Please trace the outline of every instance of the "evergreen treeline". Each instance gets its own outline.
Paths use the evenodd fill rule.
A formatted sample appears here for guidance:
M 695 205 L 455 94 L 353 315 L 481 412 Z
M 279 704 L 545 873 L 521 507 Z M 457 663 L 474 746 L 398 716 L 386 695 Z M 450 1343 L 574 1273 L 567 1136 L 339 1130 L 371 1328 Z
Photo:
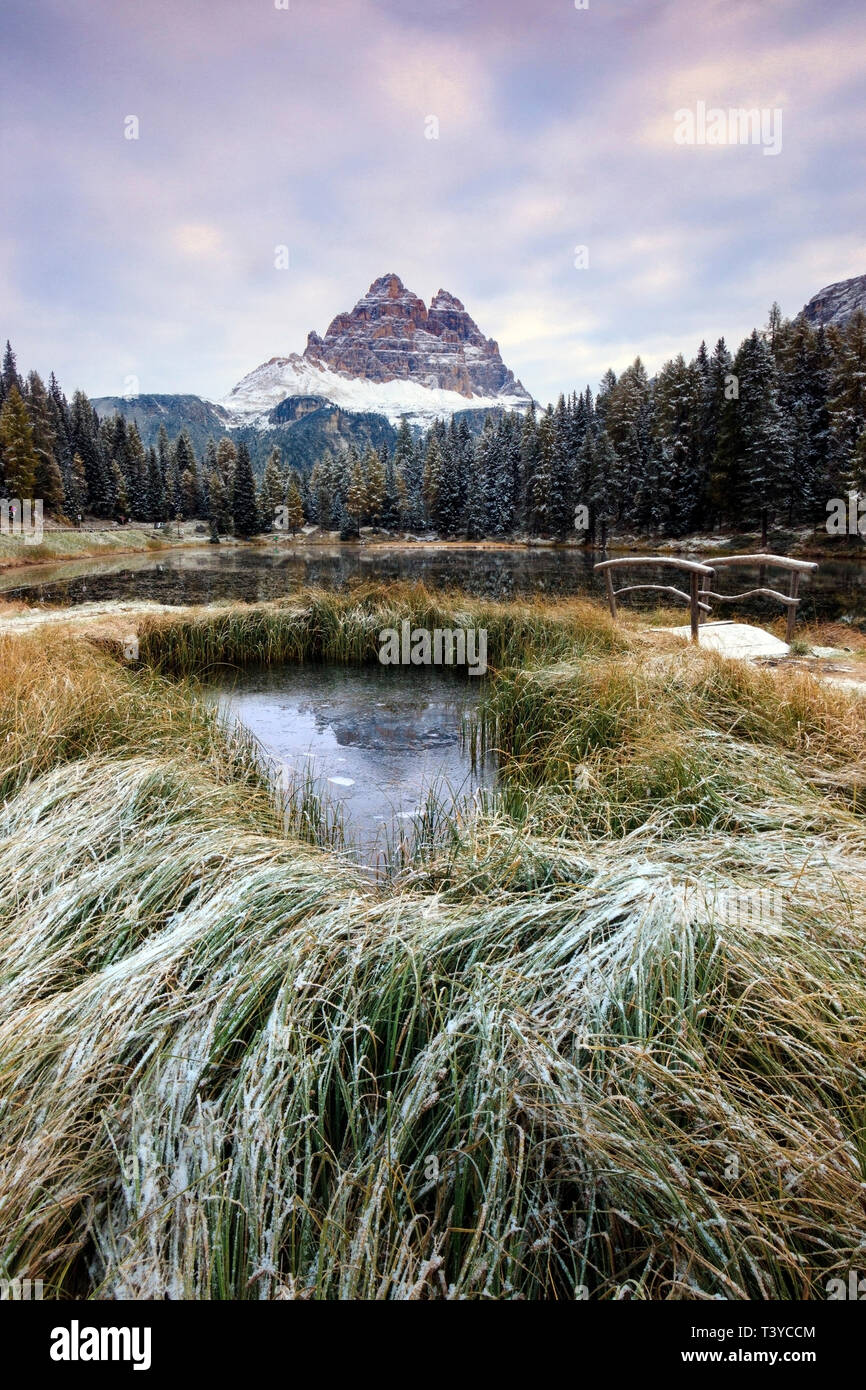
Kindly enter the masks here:
M 247 445 L 225 438 L 209 441 L 200 459 L 183 429 L 172 442 L 162 427 L 155 446 L 145 450 L 136 424 L 117 414 L 101 420 L 85 393 L 78 391 L 69 403 L 52 373 L 47 387 L 37 373 L 31 372 L 25 382 L 18 372 L 15 356 L 7 341 L 0 376 L 0 493 L 7 498 L 41 498 L 48 515 L 74 523 L 86 516 L 152 524 L 191 519 L 208 520 L 212 536 L 230 532 L 247 537 L 273 525 L 276 506 L 288 504 L 297 526 L 304 523 L 294 498 L 300 496 L 300 479 L 283 471 L 278 448 L 271 452 L 260 487 L 256 485 Z
M 488 415 L 479 436 L 458 416 L 436 424 L 417 441 L 404 423 L 393 451 L 369 449 L 361 458 L 354 449 L 317 461 L 303 494 L 306 518 L 322 527 L 433 530 L 443 536 L 475 538 L 526 534 L 563 539 L 574 533 L 577 508 L 584 508 L 587 538 L 602 545 L 611 531 L 680 536 L 706 528 L 761 528 L 765 543 L 770 524 L 824 524 L 828 500 L 866 486 L 866 316 L 858 311 L 844 327 L 812 328 L 802 317 L 786 322 L 774 304 L 765 330 L 751 332 L 733 356 L 722 338 L 710 353 L 703 342 L 691 363 L 680 355 L 666 363 L 652 381 L 639 358 L 618 377 L 608 370 L 594 398 L 588 387 L 540 413 Z
M 22 381 L 8 342 L 0 374 L 0 488 L 7 497 L 42 497 L 47 512 L 73 520 L 85 514 L 152 523 L 197 518 L 208 520 L 212 532 L 248 536 L 279 523 L 295 532 L 306 522 L 352 535 L 362 526 L 474 539 L 525 534 L 563 539 L 574 534 L 578 507 L 588 540 L 603 544 L 612 530 L 678 536 L 707 528 L 760 526 L 765 540 L 770 524 L 824 523 L 828 501 L 866 486 L 866 315 L 857 311 L 843 327 L 814 328 L 801 317 L 785 321 L 774 304 L 765 330 L 751 332 L 733 356 L 721 338 L 710 353 L 703 342 L 692 362 L 676 356 L 651 381 L 639 357 L 619 377 L 607 371 L 594 398 L 589 388 L 539 412 L 489 414 L 478 434 L 460 414 L 417 437 L 404 421 L 393 444 L 323 455 L 306 475 L 283 466 L 279 446 L 272 449 L 257 485 L 247 443 L 209 439 L 200 458 L 183 429 L 172 442 L 162 427 L 155 446 L 145 450 L 136 424 L 117 414 L 101 421 L 85 393 L 77 392 L 69 404 L 52 374 L 47 387 L 35 371 Z

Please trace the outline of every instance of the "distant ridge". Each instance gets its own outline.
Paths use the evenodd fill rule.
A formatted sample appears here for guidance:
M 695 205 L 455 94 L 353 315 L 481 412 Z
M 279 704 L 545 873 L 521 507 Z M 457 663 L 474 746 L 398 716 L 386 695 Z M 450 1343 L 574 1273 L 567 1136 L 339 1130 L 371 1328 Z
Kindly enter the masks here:
M 834 283 L 821 290 L 804 306 L 802 313 L 809 322 L 815 325 L 840 325 L 847 321 L 857 309 L 866 311 L 866 274 L 843 281 Z

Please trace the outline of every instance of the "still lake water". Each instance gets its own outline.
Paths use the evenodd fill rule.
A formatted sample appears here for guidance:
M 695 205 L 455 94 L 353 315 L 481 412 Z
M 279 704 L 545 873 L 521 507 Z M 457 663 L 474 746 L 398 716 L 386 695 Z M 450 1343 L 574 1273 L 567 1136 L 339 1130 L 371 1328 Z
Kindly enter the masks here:
M 376 667 L 299 666 L 237 671 L 208 686 L 209 696 L 217 700 L 229 720 L 239 720 L 257 739 L 286 791 L 305 785 L 326 800 L 330 817 L 338 816 L 350 855 L 364 864 L 381 868 L 385 857 L 399 857 L 400 844 L 409 849 L 419 829 L 428 795 L 446 812 L 471 800 L 480 789 L 495 785 L 495 764 L 489 756 L 473 768 L 461 735 L 464 719 L 477 702 L 482 681 L 437 668 Z
M 74 605 L 87 602 L 145 599 L 180 605 L 236 600 L 254 602 L 299 593 L 308 586 L 337 589 L 359 580 L 420 580 L 432 588 L 457 587 L 474 596 L 506 600 L 536 595 L 585 594 L 604 599 L 603 585 L 591 568 L 601 554 L 581 550 L 542 548 L 473 550 L 419 545 L 413 547 L 317 546 L 282 548 L 226 546 L 73 562 L 0 572 L 0 597 L 36 604 Z M 821 560 L 819 570 L 802 584 L 800 616 L 804 621 L 866 618 L 866 565 L 856 559 Z M 759 623 L 782 613 L 781 606 L 758 598 L 741 606 L 721 605 L 714 617 L 743 617 Z M 757 568 L 725 577 L 721 591 L 753 588 L 758 578 Z M 630 584 L 659 578 L 659 571 L 633 570 Z M 638 607 L 652 598 L 638 595 L 628 601 Z

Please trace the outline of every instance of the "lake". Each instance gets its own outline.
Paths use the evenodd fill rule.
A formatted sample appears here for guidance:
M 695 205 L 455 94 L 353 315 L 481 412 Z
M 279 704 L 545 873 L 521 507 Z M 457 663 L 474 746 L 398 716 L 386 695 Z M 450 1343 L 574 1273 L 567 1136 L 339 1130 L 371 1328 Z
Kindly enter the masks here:
M 601 553 L 574 549 L 534 548 L 489 549 L 445 548 L 420 544 L 414 547 L 400 546 L 213 547 L 71 562 L 0 572 L 0 597 L 36 604 L 73 605 L 88 602 L 143 599 L 179 605 L 236 600 L 252 602 L 296 594 L 308 587 L 340 588 L 358 580 L 420 580 L 432 588 L 457 587 L 474 596 L 501 599 L 580 594 L 603 598 L 603 587 L 591 568 Z M 817 573 L 803 583 L 800 616 L 807 621 L 866 617 L 866 565 L 857 559 L 824 559 Z M 760 599 L 750 601 L 738 610 L 734 604 L 717 608 L 714 617 L 744 616 L 758 622 L 781 614 L 781 606 Z M 723 590 L 752 588 L 758 579 L 756 569 L 723 578 Z M 655 576 L 649 567 L 627 582 L 649 581 Z M 652 601 L 652 595 L 630 599 L 635 606 Z

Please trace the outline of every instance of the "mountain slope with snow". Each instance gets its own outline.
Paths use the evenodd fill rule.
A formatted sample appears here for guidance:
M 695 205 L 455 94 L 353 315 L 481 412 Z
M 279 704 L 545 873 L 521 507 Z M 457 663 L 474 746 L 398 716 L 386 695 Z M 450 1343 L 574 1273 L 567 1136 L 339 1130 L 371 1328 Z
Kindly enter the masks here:
M 460 301 L 441 289 L 428 308 L 391 273 L 376 280 L 350 313 L 337 314 L 323 338 L 311 331 L 304 353 L 272 358 L 245 376 L 219 404 L 238 423 L 263 428 L 269 424 L 271 412 L 288 397 L 315 397 L 349 412 L 380 414 L 396 425 L 404 418 L 422 427 L 462 410 L 495 408 L 526 409 L 533 399 L 501 359 L 496 341 L 484 337 Z
M 866 274 L 840 282 L 834 283 L 822 289 L 804 306 L 802 313 L 809 322 L 815 325 L 844 324 L 857 309 L 866 311 Z

